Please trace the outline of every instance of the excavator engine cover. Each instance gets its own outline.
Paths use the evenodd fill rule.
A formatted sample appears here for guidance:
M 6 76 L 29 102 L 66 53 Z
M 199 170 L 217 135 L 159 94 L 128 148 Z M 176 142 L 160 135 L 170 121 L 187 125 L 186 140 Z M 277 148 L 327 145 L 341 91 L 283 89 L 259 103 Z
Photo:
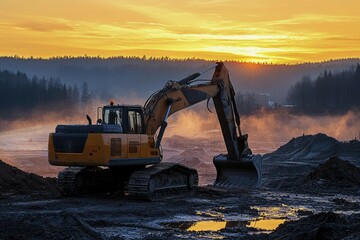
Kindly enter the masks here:
M 261 183 L 262 173 L 262 159 L 261 155 L 247 156 L 242 156 L 241 160 L 234 160 L 228 159 L 227 155 L 221 154 L 214 157 L 213 162 L 216 168 L 217 172 L 217 177 L 214 186 L 217 187 L 239 189 L 246 189 L 259 187 Z

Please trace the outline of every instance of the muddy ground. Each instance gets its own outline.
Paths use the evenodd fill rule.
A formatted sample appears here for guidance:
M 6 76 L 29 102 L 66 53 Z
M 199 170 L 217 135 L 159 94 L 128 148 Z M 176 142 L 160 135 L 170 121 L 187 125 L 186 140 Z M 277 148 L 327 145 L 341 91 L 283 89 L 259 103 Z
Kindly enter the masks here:
M 193 196 L 184 197 L 158 202 L 147 202 L 129 199 L 119 194 L 106 194 L 81 197 L 62 198 L 53 187 L 53 179 L 31 175 L 2 163 L 0 205 L 0 239 L 222 239 L 360 239 L 360 170 L 356 166 L 360 165 L 360 141 L 341 142 L 322 134 L 304 136 L 293 139 L 272 153 L 264 155 L 264 176 L 262 188 L 253 190 L 229 191 L 204 186 L 214 178 L 210 156 L 214 150 L 202 142 L 184 150 L 167 147 L 167 151 L 174 151 L 168 160 L 189 165 L 198 169 L 203 184 Z

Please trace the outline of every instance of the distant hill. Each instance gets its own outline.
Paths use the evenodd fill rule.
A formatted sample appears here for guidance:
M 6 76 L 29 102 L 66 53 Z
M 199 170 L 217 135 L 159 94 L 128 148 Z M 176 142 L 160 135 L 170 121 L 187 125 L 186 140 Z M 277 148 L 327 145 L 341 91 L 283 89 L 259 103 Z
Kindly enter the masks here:
M 215 62 L 195 59 L 176 60 L 165 58 L 156 59 L 115 57 L 111 58 L 77 57 L 65 57 L 48 59 L 44 59 L 9 57 L 0 57 L 0 70 L 20 71 L 25 73 L 30 77 L 35 76 L 49 78 L 58 78 L 63 82 L 72 84 L 76 83 L 80 86 L 84 81 L 88 82 L 90 89 L 96 89 L 96 94 L 102 99 L 106 100 L 113 97 L 126 101 L 129 97 L 145 100 L 151 93 L 161 88 L 167 80 L 179 80 L 195 72 L 202 72 L 214 66 Z M 314 78 L 326 70 L 330 70 L 334 72 L 346 70 L 360 62 L 360 59 L 345 59 L 343 60 L 334 60 L 318 63 L 307 63 L 296 65 L 282 65 L 262 64 L 235 62 L 226 62 L 226 65 L 230 72 L 230 77 L 237 91 L 246 92 L 269 93 L 272 99 L 281 104 L 285 101 L 289 87 L 299 80 L 305 75 L 309 75 Z M 200 78 L 211 79 L 212 70 Z

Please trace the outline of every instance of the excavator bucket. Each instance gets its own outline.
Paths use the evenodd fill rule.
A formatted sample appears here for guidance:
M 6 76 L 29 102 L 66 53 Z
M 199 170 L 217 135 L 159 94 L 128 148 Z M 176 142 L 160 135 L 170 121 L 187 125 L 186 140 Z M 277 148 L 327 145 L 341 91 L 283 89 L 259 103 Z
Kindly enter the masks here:
M 237 161 L 227 159 L 227 155 L 221 154 L 214 157 L 213 162 L 216 168 L 217 172 L 217 177 L 214 183 L 215 187 L 227 188 L 238 189 L 246 189 L 259 187 L 261 183 L 262 175 L 262 159 L 261 155 L 257 155 L 249 157 L 242 157 L 242 159 Z

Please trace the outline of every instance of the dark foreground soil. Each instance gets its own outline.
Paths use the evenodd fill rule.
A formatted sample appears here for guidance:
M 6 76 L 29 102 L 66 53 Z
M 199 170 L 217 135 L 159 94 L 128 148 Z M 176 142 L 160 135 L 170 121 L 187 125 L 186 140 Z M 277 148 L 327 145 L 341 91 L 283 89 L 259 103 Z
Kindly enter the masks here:
M 326 212 L 307 217 L 297 221 L 288 222 L 279 226 L 275 232 L 268 234 L 263 234 L 256 236 L 249 237 L 246 239 L 256 239 L 260 240 L 273 239 L 291 239 L 295 240 L 314 239 L 344 239 L 353 240 L 360 239 L 360 214 L 356 214 L 348 216 L 344 215 L 336 214 L 332 212 Z
M 345 193 L 352 195 L 356 195 L 360 194 L 360 169 L 352 164 L 349 161 L 345 161 L 336 156 L 333 156 L 305 176 L 299 177 L 290 177 L 279 181 L 275 181 L 267 185 L 276 189 L 280 189 L 283 191 L 295 192 L 310 193 L 336 193 L 340 192 Z
M 55 196 L 59 194 L 55 186 L 56 178 L 44 178 L 35 174 L 31 173 L 27 173 L 0 160 L 0 197 L 11 194 L 22 194 L 41 193 L 45 193 L 48 195 L 55 195 Z
M 360 141 L 355 140 L 347 142 L 341 142 L 324 134 L 318 134 L 314 135 L 307 135 L 292 139 L 287 143 L 272 153 L 264 155 L 264 177 L 263 186 L 271 189 L 275 189 L 284 191 L 316 193 L 329 192 L 335 193 L 338 192 L 355 195 L 360 194 L 359 181 L 360 176 L 359 172 L 360 162 Z
M 343 143 L 322 134 L 295 138 L 273 153 L 264 156 L 264 166 L 265 174 L 262 188 L 254 190 L 244 190 L 232 191 L 201 186 L 193 196 L 171 199 L 159 202 L 148 202 L 132 200 L 118 194 L 106 194 L 66 198 L 60 197 L 54 185 L 54 180 L 27 173 L 0 161 L 0 239 L 261 239 L 360 239 L 360 172 L 358 167 L 360 162 L 360 145 L 358 141 Z M 184 154 L 173 158 L 176 162 L 187 161 L 203 167 L 202 172 L 206 172 L 206 164 L 201 163 L 201 156 L 207 152 L 197 150 L 199 156 Z

